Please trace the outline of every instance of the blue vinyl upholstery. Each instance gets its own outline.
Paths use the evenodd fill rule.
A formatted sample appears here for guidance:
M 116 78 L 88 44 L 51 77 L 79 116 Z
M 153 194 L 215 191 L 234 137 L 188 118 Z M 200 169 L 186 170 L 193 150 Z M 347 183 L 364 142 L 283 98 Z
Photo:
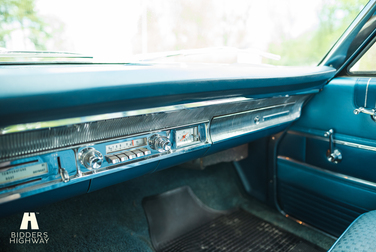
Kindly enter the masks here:
M 337 240 L 333 246 L 329 250 L 329 252 L 340 252 L 358 251 L 356 252 L 365 251 L 376 251 L 376 210 L 374 211 L 368 212 L 362 215 L 355 220 Z

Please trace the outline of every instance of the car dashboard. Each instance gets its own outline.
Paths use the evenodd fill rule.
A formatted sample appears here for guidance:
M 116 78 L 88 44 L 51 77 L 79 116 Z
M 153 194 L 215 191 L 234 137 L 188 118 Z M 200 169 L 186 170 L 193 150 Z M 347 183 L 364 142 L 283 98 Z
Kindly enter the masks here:
M 143 175 L 155 172 L 192 160 L 247 143 L 258 138 L 278 133 L 300 117 L 302 107 L 307 100 L 320 90 L 334 73 L 334 69 L 327 67 L 300 68 L 260 67 L 190 66 L 178 64 L 169 65 L 152 64 L 148 65 L 110 65 L 4 66 L 0 68 L 0 73 L 4 86 L 0 99 L 0 114 L 3 119 L 0 125 L 0 200 L 2 216 L 51 202 L 90 192 Z

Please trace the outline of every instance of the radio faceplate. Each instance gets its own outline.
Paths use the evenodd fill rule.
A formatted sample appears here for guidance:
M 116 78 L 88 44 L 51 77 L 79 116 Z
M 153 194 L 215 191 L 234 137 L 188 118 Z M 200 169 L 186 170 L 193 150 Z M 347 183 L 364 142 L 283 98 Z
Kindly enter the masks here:
M 124 166 L 125 169 L 128 164 L 134 164 L 138 162 L 147 160 L 154 161 L 154 158 L 163 157 L 178 152 L 182 149 L 188 149 L 195 146 L 209 143 L 209 140 L 207 136 L 208 127 L 208 123 L 198 123 L 200 124 L 189 125 L 182 127 L 157 131 L 145 134 L 142 134 L 113 141 L 105 142 L 79 148 L 78 151 L 78 162 L 80 171 L 85 174 L 100 172 L 113 167 Z M 91 167 L 88 162 L 82 160 L 96 160 L 101 163 L 100 167 L 94 167 L 98 164 L 93 161 Z M 99 153 L 104 157 L 100 161 Z M 92 151 L 87 151 L 88 147 L 92 149 Z M 97 151 L 98 155 L 94 153 L 93 150 Z M 81 157 L 84 155 L 91 155 L 89 156 Z

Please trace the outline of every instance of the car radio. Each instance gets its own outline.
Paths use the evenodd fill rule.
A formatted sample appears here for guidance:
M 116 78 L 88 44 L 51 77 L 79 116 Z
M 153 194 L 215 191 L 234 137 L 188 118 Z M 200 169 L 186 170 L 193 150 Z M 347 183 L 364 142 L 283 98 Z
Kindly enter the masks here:
M 79 170 L 85 174 L 105 170 L 115 166 L 133 164 L 142 160 L 148 160 L 174 153 L 182 149 L 189 148 L 189 146 L 207 142 L 207 128 L 205 123 L 178 128 L 177 128 L 158 131 L 146 134 L 142 134 L 113 141 L 107 142 L 103 142 L 79 148 L 78 151 L 77 158 L 79 166 Z
M 204 122 L 192 125 L 155 131 L 117 138 L 112 140 L 105 140 L 94 142 L 76 147 L 32 157 L 29 157 L 1 163 L 0 170 L 0 192 L 2 196 L 11 195 L 16 191 L 26 194 L 31 194 L 33 192 L 25 189 L 33 188 L 39 189 L 45 187 L 58 187 L 68 182 L 73 183 L 89 179 L 93 179 L 99 176 L 151 163 L 194 150 L 206 147 L 211 144 L 208 135 L 208 122 Z

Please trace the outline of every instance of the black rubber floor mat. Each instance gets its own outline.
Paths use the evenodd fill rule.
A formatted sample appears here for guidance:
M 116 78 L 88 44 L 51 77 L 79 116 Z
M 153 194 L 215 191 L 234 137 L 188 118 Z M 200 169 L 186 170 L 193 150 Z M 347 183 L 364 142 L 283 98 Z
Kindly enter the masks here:
M 143 205 L 148 221 L 151 240 L 154 248 L 159 251 L 165 247 L 165 243 L 174 240 L 199 226 L 223 215 L 229 212 L 224 211 L 217 211 L 207 207 L 200 201 L 192 191 L 190 187 L 185 186 L 154 196 L 148 197 L 143 200 Z
M 201 251 L 209 252 L 214 251 L 282 251 L 290 252 L 307 251 L 314 252 L 325 251 L 308 242 L 273 225 L 243 210 L 229 211 L 218 211 L 211 209 L 206 206 L 197 198 L 189 187 L 183 187 L 155 196 L 145 198 L 143 202 L 144 209 L 148 220 L 151 239 L 156 252 Z

